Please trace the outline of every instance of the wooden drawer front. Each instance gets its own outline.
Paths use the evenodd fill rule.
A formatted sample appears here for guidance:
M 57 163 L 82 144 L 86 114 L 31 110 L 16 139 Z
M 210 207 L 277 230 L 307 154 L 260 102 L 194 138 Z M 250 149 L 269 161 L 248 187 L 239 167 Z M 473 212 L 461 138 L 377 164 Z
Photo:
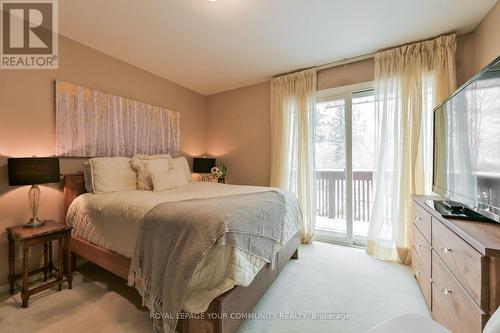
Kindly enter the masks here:
M 413 247 L 414 253 L 418 254 L 422 263 L 423 263 L 424 268 L 429 275 L 431 274 L 431 247 L 416 226 L 414 224 L 413 229 Z
M 444 306 L 453 316 L 464 332 L 471 333 L 475 332 L 480 333 L 482 329 L 483 321 L 485 317 L 484 313 L 469 295 L 453 275 L 446 265 L 433 250 L 432 257 L 432 269 L 433 283 L 435 287 L 435 292 L 432 297 L 440 297 Z
M 421 290 L 428 308 L 431 309 L 431 279 L 429 274 L 428 274 L 426 269 L 424 269 L 424 265 L 419 257 L 413 249 L 412 260 L 412 265 L 415 277 Z M 430 260 L 429 263 L 430 265 Z
M 414 210 L 413 215 L 414 216 L 413 221 L 414 223 L 421 232 L 424 237 L 428 242 L 429 244 L 433 245 L 431 242 L 431 215 L 422 208 L 416 203 L 414 203 L 413 206 Z
M 433 222 L 432 228 L 433 248 L 450 269 L 477 304 L 484 309 L 488 309 L 488 295 L 483 295 L 482 284 L 482 278 L 487 278 L 487 276 L 482 277 L 482 268 L 484 257 L 453 232 L 437 220 Z
M 465 332 L 460 329 L 460 327 L 451 312 L 449 312 L 445 305 L 441 295 L 435 284 L 432 284 L 432 291 L 433 295 L 432 300 L 432 315 L 433 319 L 439 323 L 444 326 L 449 330 L 454 333 L 460 333 Z

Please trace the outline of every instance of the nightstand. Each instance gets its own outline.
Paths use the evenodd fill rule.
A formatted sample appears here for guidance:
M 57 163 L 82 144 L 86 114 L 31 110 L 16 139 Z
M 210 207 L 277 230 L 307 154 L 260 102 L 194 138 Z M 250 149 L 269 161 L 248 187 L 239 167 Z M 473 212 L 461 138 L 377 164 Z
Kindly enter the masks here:
M 72 286 L 71 254 L 68 248 L 68 244 L 71 233 L 71 227 L 55 221 L 47 221 L 42 227 L 28 227 L 18 226 L 6 228 L 9 244 L 9 277 L 10 293 L 13 294 L 16 280 L 22 277 L 22 305 L 24 308 L 28 307 L 29 296 L 58 285 L 59 292 L 62 288 L 62 282 L 67 281 L 71 290 Z M 43 244 L 44 248 L 43 254 L 44 266 L 29 272 L 28 263 L 28 254 L 29 248 L 36 244 Z M 23 270 L 21 274 L 15 274 L 16 240 L 20 243 L 23 251 Z M 28 276 L 43 272 L 43 279 L 45 283 L 29 290 L 28 283 Z M 57 267 L 54 267 L 52 253 L 52 242 L 57 240 L 58 246 Z M 63 274 L 63 253 L 66 249 L 67 255 L 67 277 L 64 281 Z M 51 281 L 47 282 L 49 277 L 55 277 Z
M 192 175 L 193 180 L 196 182 L 216 182 L 215 178 L 209 173 L 196 173 Z

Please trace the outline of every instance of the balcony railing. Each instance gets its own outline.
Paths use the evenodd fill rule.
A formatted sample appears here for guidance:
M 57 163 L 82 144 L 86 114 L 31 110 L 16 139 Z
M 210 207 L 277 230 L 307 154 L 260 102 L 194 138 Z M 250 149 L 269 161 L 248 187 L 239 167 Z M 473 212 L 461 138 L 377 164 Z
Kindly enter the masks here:
M 318 216 L 341 220 L 346 219 L 346 179 L 344 170 L 316 170 L 316 212 Z M 373 192 L 373 171 L 370 170 L 366 171 L 353 171 L 353 221 L 369 222 L 372 208 Z M 496 207 L 500 207 L 500 176 L 489 174 L 478 174 L 477 179 L 478 201 Z
M 499 197 L 500 189 L 500 177 L 498 177 L 498 174 L 487 174 L 483 173 L 477 175 L 478 189 L 478 201 L 484 204 L 490 205 L 496 207 L 500 207 L 500 195 Z
M 345 194 L 346 188 L 346 180 L 344 170 L 316 170 L 317 215 L 334 219 L 344 219 L 346 214 L 346 198 Z M 358 221 L 369 222 L 371 211 L 371 205 L 373 185 L 373 171 L 353 171 L 353 217 L 354 221 Z

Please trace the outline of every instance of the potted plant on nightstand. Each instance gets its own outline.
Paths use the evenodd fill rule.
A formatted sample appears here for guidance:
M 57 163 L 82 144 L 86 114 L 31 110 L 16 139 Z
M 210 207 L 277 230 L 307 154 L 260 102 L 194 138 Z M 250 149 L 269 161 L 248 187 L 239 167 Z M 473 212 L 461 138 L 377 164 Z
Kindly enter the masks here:
M 223 164 L 219 165 L 221 166 L 216 166 L 211 169 L 211 173 L 213 177 L 217 179 L 218 183 L 226 184 L 225 183 L 225 178 L 227 175 L 227 167 Z

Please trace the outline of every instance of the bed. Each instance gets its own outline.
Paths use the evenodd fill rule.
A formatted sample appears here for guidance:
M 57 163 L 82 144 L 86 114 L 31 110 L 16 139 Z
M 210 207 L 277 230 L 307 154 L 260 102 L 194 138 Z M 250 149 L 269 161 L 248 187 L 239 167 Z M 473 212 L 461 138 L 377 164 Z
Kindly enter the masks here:
M 247 193 L 255 193 L 269 189 L 262 187 L 226 185 L 214 183 L 199 183 L 193 182 L 180 188 L 162 192 L 127 191 L 105 194 L 95 194 L 85 193 L 83 174 L 64 175 L 64 205 L 67 216 L 67 223 L 73 226 L 73 235 L 70 241 L 69 249 L 73 255 L 78 255 L 127 280 L 140 223 L 145 214 L 154 207 L 165 202 L 209 198 Z M 176 330 L 183 332 L 234 332 L 241 323 L 241 319 L 232 318 L 226 314 L 250 312 L 290 258 L 298 258 L 299 230 L 298 221 L 287 219 L 283 228 L 283 245 L 276 257 L 276 262 L 272 265 L 259 258 L 234 248 L 226 246 L 214 246 L 204 254 L 190 281 L 183 308 L 186 313 L 204 313 L 204 316 L 179 320 Z

